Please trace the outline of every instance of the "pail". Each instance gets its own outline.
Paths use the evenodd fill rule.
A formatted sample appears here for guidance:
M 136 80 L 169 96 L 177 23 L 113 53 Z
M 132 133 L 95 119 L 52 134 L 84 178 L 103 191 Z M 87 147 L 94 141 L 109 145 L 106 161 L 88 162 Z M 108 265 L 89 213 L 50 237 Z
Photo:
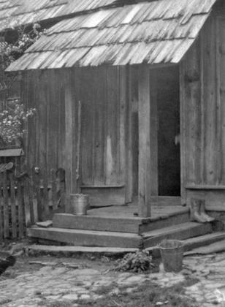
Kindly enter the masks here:
M 73 213 L 73 214 L 78 215 L 86 215 L 89 208 L 89 196 L 84 194 L 71 194 L 70 197 L 71 205 Z
M 178 240 L 163 240 L 159 246 L 164 269 L 167 272 L 180 272 L 182 269 L 183 258 L 184 246 L 183 242 Z

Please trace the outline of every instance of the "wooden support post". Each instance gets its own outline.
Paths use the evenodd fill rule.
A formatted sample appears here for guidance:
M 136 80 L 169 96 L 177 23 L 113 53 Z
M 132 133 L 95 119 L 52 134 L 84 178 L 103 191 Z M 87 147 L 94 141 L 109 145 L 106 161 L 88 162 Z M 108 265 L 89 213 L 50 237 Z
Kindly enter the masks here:
M 144 217 L 149 217 L 151 214 L 150 202 L 151 190 L 150 178 L 151 174 L 150 155 L 150 91 L 149 68 L 147 65 L 141 65 L 139 71 L 139 83 L 138 87 L 139 95 L 139 107 L 138 111 L 139 123 L 139 176 L 138 199 L 138 206 L 139 216 Z
M 133 168 L 132 170 L 133 165 L 133 161 L 132 142 L 132 111 L 131 90 L 131 69 L 129 68 L 125 68 L 123 77 L 124 79 L 127 83 L 123 83 L 121 87 L 122 88 L 126 103 L 126 163 L 126 192 L 125 199 L 126 203 L 131 203 L 133 199 Z
M 73 180 L 73 172 L 77 172 L 73 168 L 73 144 L 74 144 L 73 140 L 75 132 L 75 118 L 74 114 L 75 106 L 75 102 L 73 98 L 72 91 L 72 87 L 70 75 L 71 75 L 71 71 L 66 71 L 65 74 L 66 74 L 64 79 L 65 81 L 65 153 L 66 161 L 65 165 L 66 177 L 66 200 L 65 209 L 66 213 L 70 213 L 71 211 L 70 200 L 70 194 L 73 193 L 74 189 L 74 185 L 76 185 L 76 179 L 74 183 Z

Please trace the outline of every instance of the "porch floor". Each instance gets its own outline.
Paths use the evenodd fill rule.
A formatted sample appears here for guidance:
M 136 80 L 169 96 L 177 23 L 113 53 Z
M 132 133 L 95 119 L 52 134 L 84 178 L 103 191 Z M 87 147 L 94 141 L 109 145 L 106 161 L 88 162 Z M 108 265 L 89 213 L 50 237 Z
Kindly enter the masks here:
M 164 217 L 181 214 L 189 211 L 186 206 L 181 206 L 181 201 L 179 197 L 159 197 L 157 198 L 155 197 L 152 202 L 151 213 L 150 219 L 154 219 Z M 95 208 L 88 210 L 87 215 L 92 216 L 99 217 L 122 218 L 143 219 L 143 217 L 138 217 L 138 203 L 134 201 L 134 203 L 122 206 L 111 206 L 107 207 Z

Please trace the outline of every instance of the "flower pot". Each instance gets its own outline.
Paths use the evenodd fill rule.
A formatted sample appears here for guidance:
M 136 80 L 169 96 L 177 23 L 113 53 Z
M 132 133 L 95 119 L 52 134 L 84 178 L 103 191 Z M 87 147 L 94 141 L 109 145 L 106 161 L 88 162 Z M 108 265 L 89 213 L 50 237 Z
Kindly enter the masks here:
M 86 215 L 89 208 L 89 196 L 84 194 L 71 194 L 70 197 L 72 212 L 73 214 L 78 215 Z

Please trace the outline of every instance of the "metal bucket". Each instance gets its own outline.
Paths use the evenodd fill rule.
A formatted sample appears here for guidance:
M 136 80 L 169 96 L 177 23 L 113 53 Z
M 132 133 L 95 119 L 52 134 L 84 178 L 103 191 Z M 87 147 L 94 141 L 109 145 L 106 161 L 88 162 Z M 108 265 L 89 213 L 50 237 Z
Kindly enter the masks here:
M 71 194 L 70 197 L 71 205 L 73 214 L 78 215 L 86 215 L 89 208 L 89 197 L 88 195 L 80 194 Z
M 159 246 L 164 269 L 167 272 L 179 272 L 182 270 L 183 256 L 184 249 L 184 245 L 182 241 L 174 240 L 164 240 Z

